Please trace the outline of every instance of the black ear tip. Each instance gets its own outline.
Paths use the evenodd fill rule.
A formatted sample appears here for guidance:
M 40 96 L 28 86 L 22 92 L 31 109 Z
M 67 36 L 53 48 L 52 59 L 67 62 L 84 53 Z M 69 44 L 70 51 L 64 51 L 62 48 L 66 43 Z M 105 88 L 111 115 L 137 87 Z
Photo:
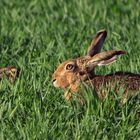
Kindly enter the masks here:
M 17 72 L 16 70 L 16 77 L 20 77 L 21 71 L 21 69 L 17 68 L 16 67 Z
M 118 54 L 127 54 L 127 52 L 122 50 L 118 51 Z

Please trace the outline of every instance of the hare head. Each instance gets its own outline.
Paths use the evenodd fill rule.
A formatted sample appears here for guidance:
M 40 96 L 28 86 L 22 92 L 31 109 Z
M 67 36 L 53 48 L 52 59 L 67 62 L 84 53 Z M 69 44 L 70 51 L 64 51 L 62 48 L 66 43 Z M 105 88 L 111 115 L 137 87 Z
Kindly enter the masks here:
M 12 66 L 10 67 L 11 66 L 8 67 L 0 68 L 0 79 L 2 79 L 4 75 L 5 74 L 8 78 L 8 79 L 12 84 L 14 82 L 15 78 L 19 76 L 20 71 L 16 68 Z
M 94 77 L 94 69 L 96 65 L 101 66 L 110 64 L 117 60 L 117 56 L 124 54 L 125 54 L 125 52 L 121 50 L 118 51 L 114 50 L 103 52 L 100 53 L 102 47 L 104 42 L 107 35 L 107 34 L 106 30 L 102 30 L 98 32 L 97 32 L 96 36 L 93 39 L 89 48 L 88 47 L 87 55 L 85 56 L 74 59 L 68 60 L 59 65 L 52 77 L 53 84 L 55 87 L 66 88 L 70 86 L 75 84 L 78 80 L 79 84 L 81 80 L 85 81 Z

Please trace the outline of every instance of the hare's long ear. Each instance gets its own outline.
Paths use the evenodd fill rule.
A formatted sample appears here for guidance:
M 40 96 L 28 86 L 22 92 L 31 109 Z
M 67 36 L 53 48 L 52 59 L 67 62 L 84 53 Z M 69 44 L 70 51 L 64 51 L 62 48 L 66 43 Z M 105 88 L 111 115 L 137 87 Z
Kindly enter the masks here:
M 101 31 L 97 32 L 96 36 L 94 37 L 91 43 L 91 44 L 88 49 L 88 54 L 87 52 L 88 56 L 92 56 L 91 57 L 95 55 L 100 52 L 104 42 L 107 35 L 107 31 L 105 30 L 99 30 Z
M 96 65 L 101 66 L 108 65 L 116 61 L 118 56 L 125 54 L 126 54 L 126 52 L 121 50 L 117 51 L 116 50 L 112 50 L 110 51 L 99 53 L 94 56 L 85 64 L 85 68 L 90 68 L 91 69 L 95 67 Z

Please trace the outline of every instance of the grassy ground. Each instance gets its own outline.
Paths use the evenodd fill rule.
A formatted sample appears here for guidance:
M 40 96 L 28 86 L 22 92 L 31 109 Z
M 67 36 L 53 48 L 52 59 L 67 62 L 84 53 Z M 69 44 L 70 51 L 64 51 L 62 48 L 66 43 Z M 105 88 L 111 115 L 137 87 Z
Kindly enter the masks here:
M 51 81 L 51 75 L 59 64 L 63 61 L 69 58 L 73 58 L 84 55 L 88 46 L 90 43 L 93 36 L 99 30 L 105 28 L 108 32 L 108 37 L 105 43 L 103 50 L 118 49 L 122 49 L 127 51 L 128 55 L 122 57 L 115 63 L 106 67 L 101 67 L 96 69 L 96 74 L 107 74 L 114 71 L 129 71 L 137 73 L 140 73 L 140 17 L 140 1 L 130 0 L 111 1 L 107 0 L 106 1 L 78 0 L 80 1 L 72 0 L 68 1 L 60 0 L 31 0 L 33 1 L 26 0 L 22 1 L 18 0 L 1 0 L 0 5 L 0 61 L 1 59 L 0 66 L 4 66 L 13 65 L 19 67 L 22 71 L 20 78 L 16 81 L 14 85 L 10 85 L 5 79 L 0 84 L 0 139 L 77 139 L 131 139 L 140 139 L 140 121 L 135 114 L 139 107 L 139 102 L 135 100 L 135 98 L 130 99 L 124 106 L 120 106 L 117 98 L 113 101 L 108 98 L 102 103 L 89 94 L 87 98 L 88 104 L 82 108 L 79 108 L 77 104 L 70 104 L 66 102 L 62 95 L 64 90 L 53 88 Z M 111 91 L 112 95 L 115 92 Z

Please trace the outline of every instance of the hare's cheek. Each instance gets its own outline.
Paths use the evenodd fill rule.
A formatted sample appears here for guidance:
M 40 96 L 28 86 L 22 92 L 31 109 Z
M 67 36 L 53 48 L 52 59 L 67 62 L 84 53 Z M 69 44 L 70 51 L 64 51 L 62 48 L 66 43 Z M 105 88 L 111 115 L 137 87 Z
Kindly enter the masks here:
M 62 89 L 63 88 L 65 88 L 69 86 L 69 81 L 65 78 L 67 77 L 63 77 L 64 78 L 60 79 L 62 81 L 60 81 Z
M 66 77 L 59 77 L 59 79 L 58 77 L 54 83 L 53 81 L 53 85 L 56 87 L 63 88 L 65 88 L 69 86 L 69 84 L 67 80 Z
M 71 74 L 68 74 L 66 78 L 68 79 L 66 80 L 69 84 L 69 85 L 74 82 L 75 82 L 76 78 L 76 75 L 69 73 Z

